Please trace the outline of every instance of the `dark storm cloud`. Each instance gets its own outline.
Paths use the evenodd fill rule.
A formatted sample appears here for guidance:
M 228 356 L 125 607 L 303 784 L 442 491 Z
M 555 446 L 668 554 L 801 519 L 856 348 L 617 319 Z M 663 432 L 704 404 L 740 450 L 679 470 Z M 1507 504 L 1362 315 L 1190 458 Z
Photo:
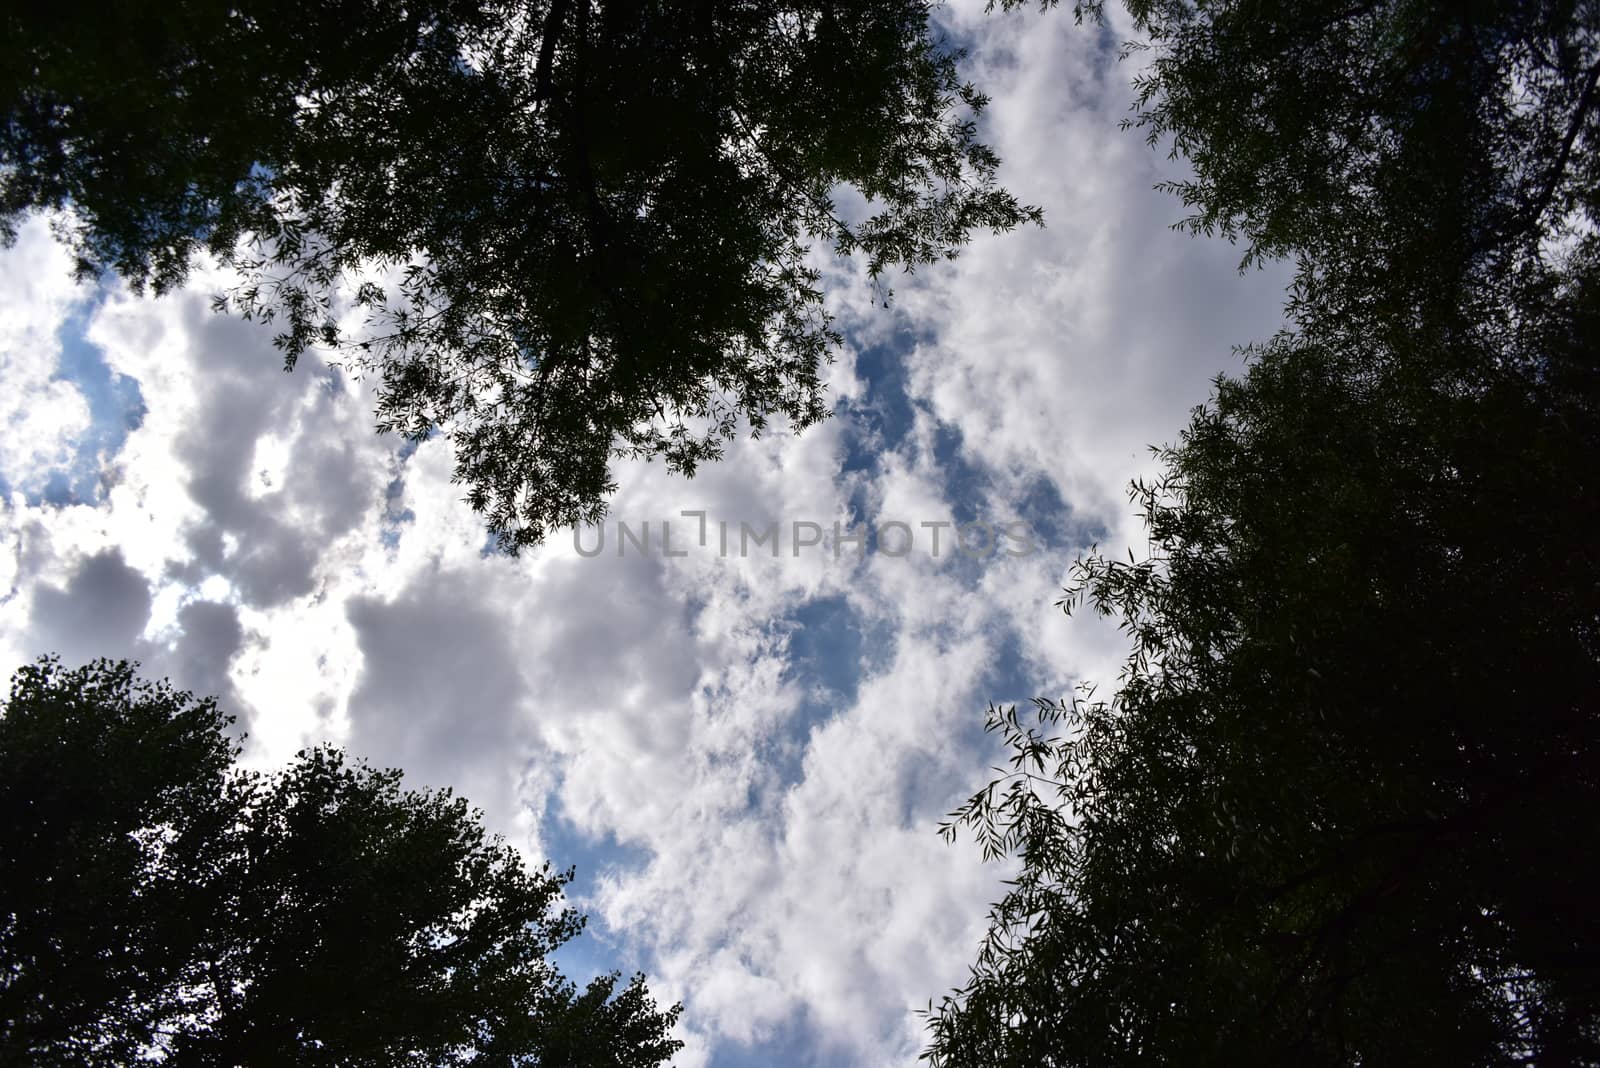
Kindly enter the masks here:
M 30 620 L 37 652 L 56 651 L 71 664 L 103 656 L 117 658 L 138 656 L 138 638 L 149 619 L 153 601 L 145 577 L 125 562 L 120 548 L 113 548 L 82 559 L 64 588 L 43 585 L 35 591 Z
M 228 711 L 243 713 L 242 703 L 229 678 L 229 667 L 243 644 L 244 633 L 234 606 L 210 601 L 194 601 L 180 608 L 177 617 L 179 632 L 170 647 L 140 637 L 151 616 L 152 596 L 144 575 L 126 563 L 119 548 L 84 557 L 64 587 L 40 586 L 35 592 L 30 619 L 34 645 L 31 654 L 58 653 L 65 663 L 74 665 L 98 658 L 129 659 L 141 662 L 146 677 L 170 679 L 175 685 L 203 696 L 214 696 Z
M 517 714 L 523 684 L 502 619 L 463 596 L 462 583 L 432 573 L 421 578 L 392 602 L 363 597 L 351 599 L 346 613 L 356 630 L 363 660 L 360 682 L 350 702 L 350 751 L 378 765 L 403 767 L 416 785 L 466 785 L 479 768 L 509 759 L 518 739 Z
M 225 709 L 242 715 L 242 705 L 229 676 L 229 666 L 243 645 L 244 633 L 235 606 L 212 601 L 193 601 L 179 610 L 178 619 L 181 632 L 174 649 L 161 658 L 170 668 L 169 673 L 182 686 L 199 694 L 214 696 Z
M 308 357 L 293 374 L 284 374 L 280 362 L 262 352 L 261 336 L 255 325 L 215 316 L 196 324 L 197 346 L 204 349 L 208 375 L 199 420 L 178 441 L 178 457 L 188 472 L 188 491 L 205 516 L 186 536 L 194 559 L 180 577 L 196 583 L 212 572 L 227 577 L 248 604 L 267 608 L 313 592 L 316 563 L 327 542 L 354 528 L 375 501 L 347 427 L 322 425 L 335 419 L 337 374 Z M 280 484 L 272 485 L 254 465 L 258 442 L 265 434 L 297 429 L 297 423 L 312 427 L 295 438 Z
M 589 692 L 613 694 L 631 687 L 643 687 L 663 699 L 687 697 L 698 679 L 698 658 L 691 632 L 691 613 L 664 590 L 662 560 L 636 554 L 606 561 L 571 559 L 549 573 L 550 590 L 534 620 L 545 645 L 538 662 L 560 679 Z

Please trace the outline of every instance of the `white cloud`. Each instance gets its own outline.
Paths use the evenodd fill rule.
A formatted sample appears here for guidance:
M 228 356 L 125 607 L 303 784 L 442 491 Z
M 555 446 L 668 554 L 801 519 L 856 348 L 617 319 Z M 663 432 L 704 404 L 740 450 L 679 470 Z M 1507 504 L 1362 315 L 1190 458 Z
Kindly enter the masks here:
M 749 1054 L 777 1064 L 911 1064 L 923 1038 L 912 1010 L 961 980 L 1003 872 L 934 834 L 936 819 L 984 780 L 991 756 L 977 741 L 985 701 L 1063 692 L 1077 678 L 1112 679 L 1122 644 L 1103 624 L 1065 618 L 1051 605 L 1073 555 L 1095 536 L 1116 551 L 1138 532 L 1122 490 L 1232 359 L 1228 348 L 1276 324 L 1281 275 L 1235 276 L 1233 250 L 1168 232 L 1181 207 L 1149 189 L 1164 165 L 1117 124 L 1127 104 L 1127 68 L 1108 68 L 1103 41 L 1060 15 L 983 16 L 974 2 L 948 16 L 975 41 L 972 70 L 993 97 L 989 121 L 1013 189 L 1048 208 L 1049 229 L 976 240 L 960 261 L 896 281 L 896 307 L 885 312 L 851 271 L 833 266 L 834 302 L 856 345 L 831 370 L 842 415 L 803 434 L 742 443 L 690 482 L 646 464 L 622 468 L 605 554 L 586 560 L 564 535 L 518 560 L 482 556 L 483 530 L 461 502 L 446 443 L 430 440 L 408 454 L 370 432 L 371 393 L 310 357 L 286 376 L 264 329 L 211 314 L 205 298 L 226 280 L 202 271 L 185 291 L 157 302 L 114 291 L 90 311 L 86 334 L 114 371 L 137 379 L 147 411 L 104 472 L 109 487 L 99 503 L 57 507 L 13 498 L 0 513 L 1 659 L 9 667 L 53 644 L 75 655 L 130 652 L 185 685 L 220 694 L 249 720 L 252 760 L 273 763 L 322 738 L 406 769 L 413 783 L 459 788 L 524 849 L 583 852 L 588 902 L 621 967 L 646 966 L 659 993 L 687 1000 L 688 1065 Z M 28 280 L 24 333 L 4 334 L 6 364 L 35 392 L 62 387 L 29 338 L 53 344 L 78 295 L 33 229 L 0 260 L 0 277 Z M 932 560 L 923 523 L 1026 515 L 1058 528 L 1038 554 L 971 560 L 949 550 Z M 790 548 L 790 524 L 906 520 L 920 539 L 906 558 Z M 717 554 L 717 522 L 784 531 L 779 553 Z M 37 476 L 83 428 L 59 413 L 45 451 L 4 459 Z M 654 552 L 617 554 L 614 520 L 651 525 Z M 704 510 L 712 528 L 705 548 L 681 510 Z M 686 557 L 659 553 L 662 520 Z
M 6 314 L 0 318 L 0 394 L 0 475 L 15 493 L 38 494 L 44 490 L 53 475 L 70 467 L 76 455 L 76 442 L 89 425 L 89 405 L 78 387 L 59 376 L 61 351 L 59 333 L 80 291 L 71 280 L 71 257 L 53 240 L 43 219 L 22 227 L 15 246 L 0 256 L 0 290 L 6 294 Z

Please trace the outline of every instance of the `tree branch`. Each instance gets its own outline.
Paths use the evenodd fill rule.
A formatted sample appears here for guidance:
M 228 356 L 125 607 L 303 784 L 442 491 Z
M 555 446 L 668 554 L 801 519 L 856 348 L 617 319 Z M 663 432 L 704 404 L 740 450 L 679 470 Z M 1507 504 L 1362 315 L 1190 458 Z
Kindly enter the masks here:
M 536 104 L 550 98 L 552 91 L 552 71 L 556 42 L 570 6 L 570 0 L 551 0 L 541 31 L 540 47 L 535 76 L 536 87 L 534 98 Z
M 1535 202 L 1529 222 L 1536 232 L 1540 221 L 1549 209 L 1568 166 L 1578 137 L 1593 105 L 1597 84 L 1600 80 L 1600 60 L 1590 68 L 1585 86 L 1570 120 L 1558 157 L 1548 176 L 1543 190 Z

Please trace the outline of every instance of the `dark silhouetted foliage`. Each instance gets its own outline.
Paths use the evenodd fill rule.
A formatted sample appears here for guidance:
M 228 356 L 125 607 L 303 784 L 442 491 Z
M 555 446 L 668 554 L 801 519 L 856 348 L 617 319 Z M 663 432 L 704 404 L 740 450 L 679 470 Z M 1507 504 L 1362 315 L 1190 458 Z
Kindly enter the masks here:
M 1415 376 L 1409 363 L 1284 337 L 1261 349 L 1244 380 L 1226 383 L 1165 459 L 1165 479 L 1139 491 L 1154 548 L 1140 561 L 1092 556 L 1079 564 L 1066 604 L 1116 616 L 1135 648 L 1112 699 L 1040 703 L 1036 719 L 992 709 L 991 724 L 1011 746 L 1016 774 L 980 793 L 958 814 L 993 854 L 1019 854 L 1021 877 L 995 909 L 993 930 L 969 984 L 933 1018 L 937 1065 L 1322 1064 L 1600 1064 L 1600 729 L 1599 413 L 1592 362 L 1600 318 L 1591 282 L 1579 335 L 1552 339 L 1551 381 L 1496 370 L 1471 381 Z
M 1250 352 L 1246 374 L 1225 380 L 1161 460 L 1163 476 L 1134 490 L 1151 536 L 1148 556 L 1080 560 L 1063 605 L 1117 618 L 1133 647 L 1113 695 L 990 710 L 990 726 L 1011 748 L 1011 770 L 955 813 L 946 833 L 969 827 L 990 854 L 1021 860 L 967 984 L 929 1012 L 936 1065 L 1600 1065 L 1600 540 L 1600 248 L 1595 241 L 1598 12 L 1592 4 L 1131 3 L 1153 44 L 1139 120 L 1193 161 L 1196 179 L 1178 186 L 1201 228 L 1243 238 L 1254 255 L 1297 258 L 1288 329 Z
M 818 373 L 837 342 L 807 252 L 814 239 L 863 258 L 872 275 L 952 257 L 974 229 L 1005 230 L 1040 216 L 994 185 L 997 158 L 975 138 L 983 98 L 957 76 L 958 54 L 935 37 L 927 0 L 660 3 L 641 0 L 457 0 L 236 3 L 196 0 L 154 7 L 63 4 L 15 7 L 0 22 L 0 226 L 33 209 L 71 208 L 62 228 L 89 273 L 108 268 L 161 290 L 177 285 L 200 247 L 243 269 L 245 281 L 218 305 L 277 322 L 288 361 L 319 345 L 382 382 L 378 426 L 416 439 L 443 432 L 456 446 L 456 474 L 504 547 L 515 552 L 555 526 L 597 520 L 612 489 L 611 459 L 656 456 L 683 473 L 716 456 L 744 427 L 758 434 L 774 416 L 802 428 L 827 414 Z M 839 207 L 841 186 L 865 198 L 860 212 Z M 370 314 L 340 318 L 342 291 Z
M 1587 0 L 1309 0 L 1235 0 L 1197 5 L 1184 0 L 1126 0 L 1141 39 L 1130 47 L 1142 64 L 1134 79 L 1139 99 L 1130 123 L 1186 161 L 1194 175 L 1167 184 L 1193 210 L 1186 227 L 1243 241 L 1247 263 L 1283 256 L 1300 260 L 1304 283 L 1335 279 L 1342 314 L 1406 323 L 1424 307 L 1466 315 L 1499 298 L 1524 271 L 1541 272 L 1551 243 L 1591 235 L 1600 178 L 1600 7 Z M 1083 0 L 1074 6 L 1080 17 L 1100 14 L 1104 0 Z M 1002 0 L 1007 9 L 1030 0 Z
M 668 1036 L 679 1008 L 657 1011 L 639 976 L 619 988 L 618 975 L 601 976 L 581 992 L 545 958 L 582 930 L 583 918 L 560 904 L 568 874 L 528 870 L 512 848 L 486 835 L 478 815 L 450 793 L 402 790 L 399 772 L 348 764 L 337 749 L 308 750 L 280 774 L 252 774 L 233 768 L 237 752 L 215 703 L 137 680 L 130 665 L 102 661 L 74 671 L 48 658 L 17 672 L 0 723 L 0 1063 L 121 1066 L 148 1060 L 176 1066 L 286 1065 L 369 1066 L 522 1065 L 645 1068 L 665 1063 L 682 1044 Z

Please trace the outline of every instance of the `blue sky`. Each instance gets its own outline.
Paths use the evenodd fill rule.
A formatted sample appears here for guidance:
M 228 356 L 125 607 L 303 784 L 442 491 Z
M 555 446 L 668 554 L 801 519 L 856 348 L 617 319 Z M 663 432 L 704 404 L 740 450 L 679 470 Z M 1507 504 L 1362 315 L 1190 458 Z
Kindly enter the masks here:
M 560 958 L 575 973 L 644 969 L 661 997 L 684 1000 L 684 1066 L 913 1064 L 922 1041 L 915 1008 L 961 980 L 1005 871 L 937 838 L 938 817 L 982 783 L 994 756 L 981 731 L 986 703 L 1064 694 L 1077 681 L 1115 679 L 1119 636 L 1092 620 L 1066 620 L 1053 605 L 1071 560 L 1093 543 L 1120 553 L 1139 536 L 1124 487 L 1151 465 L 1146 446 L 1172 439 L 1217 372 L 1238 366 L 1231 346 L 1268 335 L 1281 319 L 1282 271 L 1237 275 L 1235 250 L 1172 232 L 1182 207 L 1150 188 L 1173 166 L 1116 123 L 1127 113 L 1129 68 L 1115 63 L 1116 35 L 1075 28 L 1063 13 L 992 15 L 964 2 L 943 15 L 971 52 L 968 71 L 993 98 L 986 126 L 1011 189 L 1047 209 L 1047 229 L 977 240 L 957 262 L 896 280 L 887 311 L 854 266 L 818 258 L 847 343 L 830 373 L 836 416 L 796 438 L 782 433 L 740 444 L 690 482 L 650 465 L 622 465 L 604 554 L 585 558 L 564 535 L 515 561 L 482 552 L 485 534 L 452 483 L 446 442 L 409 447 L 373 435 L 368 387 L 311 359 L 286 375 L 265 331 L 208 310 L 227 275 L 202 269 L 187 288 L 160 300 L 78 287 L 41 221 L 0 257 L 7 310 L 0 331 L 7 395 L 0 399 L 0 657 L 8 669 L 40 653 L 137 656 L 151 673 L 218 696 L 249 726 L 249 760 L 271 766 L 307 743 L 334 740 L 425 785 L 457 788 L 529 856 L 580 869 L 572 891 L 593 929 Z M 904 522 L 915 538 L 905 555 L 791 545 L 794 523 L 875 525 Z M 926 524 L 1023 523 L 1037 549 L 1022 555 L 953 552 L 950 526 L 935 558 Z M 714 531 L 779 528 L 779 552 L 717 553 Z M 616 551 L 615 522 L 653 529 L 652 552 Z M 704 512 L 714 534 L 703 549 L 687 511 Z M 661 523 L 686 556 L 659 552 Z

